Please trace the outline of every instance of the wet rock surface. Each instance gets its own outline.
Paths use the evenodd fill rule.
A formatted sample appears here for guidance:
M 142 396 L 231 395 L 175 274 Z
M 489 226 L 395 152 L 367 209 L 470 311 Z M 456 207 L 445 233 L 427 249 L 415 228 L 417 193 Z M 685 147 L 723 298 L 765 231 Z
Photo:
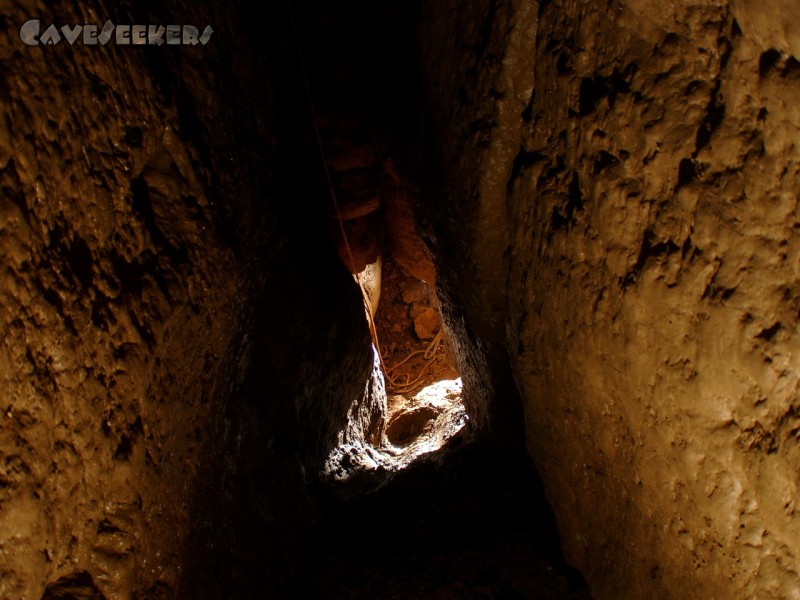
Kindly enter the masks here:
M 480 446 L 464 447 L 438 465 L 430 464 L 411 468 L 377 493 L 351 500 L 331 501 L 325 505 L 324 520 L 313 541 L 313 552 L 309 557 L 308 585 L 300 592 L 301 597 L 325 599 L 495 599 L 587 600 L 591 599 L 581 578 L 561 561 L 555 529 L 544 524 L 552 523 L 550 511 L 530 460 L 525 456 L 497 453 Z

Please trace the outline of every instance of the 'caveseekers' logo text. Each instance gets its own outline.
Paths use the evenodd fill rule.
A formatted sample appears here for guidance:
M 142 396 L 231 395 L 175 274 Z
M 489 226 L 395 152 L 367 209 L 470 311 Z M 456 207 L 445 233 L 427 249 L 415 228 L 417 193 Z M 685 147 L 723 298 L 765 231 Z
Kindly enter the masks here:
M 117 45 L 206 45 L 215 31 L 207 25 L 201 34 L 198 28 L 190 25 L 116 25 L 108 19 L 101 29 L 96 25 L 89 24 L 72 26 L 64 25 L 59 28 L 52 24 L 42 32 L 40 20 L 35 19 L 25 22 L 20 29 L 20 38 L 26 44 L 31 46 L 59 44 L 63 40 L 72 45 L 79 40 L 85 45 L 105 45 L 113 40 Z

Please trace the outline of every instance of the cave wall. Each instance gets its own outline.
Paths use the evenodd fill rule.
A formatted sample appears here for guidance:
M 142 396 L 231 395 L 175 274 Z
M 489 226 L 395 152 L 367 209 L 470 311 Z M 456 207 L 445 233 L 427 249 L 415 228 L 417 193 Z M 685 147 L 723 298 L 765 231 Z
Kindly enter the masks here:
M 0 598 L 248 598 L 257 593 L 277 594 L 289 584 L 311 510 L 305 489 L 345 422 L 347 410 L 362 391 L 372 362 L 357 289 L 336 257 L 306 169 L 319 169 L 305 148 L 307 124 L 286 27 L 287 16 L 276 9 L 174 0 L 145 9 L 133 3 L 12 2 L 0 7 L 0 398 Z M 39 17 L 44 24 L 183 23 L 216 29 L 209 45 L 196 47 L 24 46 L 18 36 L 21 23 Z
M 800 71 L 797 17 L 791 2 L 776 1 L 756 7 L 744 2 L 653 2 L 645 0 L 538 2 L 500 1 L 427 4 L 423 37 L 424 61 L 435 152 L 430 158 L 443 183 L 428 206 L 445 249 L 460 244 L 463 266 L 456 267 L 453 286 L 478 337 L 506 348 L 524 405 L 527 447 L 537 463 L 558 520 L 566 557 L 584 573 L 598 598 L 788 598 L 800 595 L 800 520 L 796 513 L 799 449 L 797 337 L 800 263 L 797 196 Z

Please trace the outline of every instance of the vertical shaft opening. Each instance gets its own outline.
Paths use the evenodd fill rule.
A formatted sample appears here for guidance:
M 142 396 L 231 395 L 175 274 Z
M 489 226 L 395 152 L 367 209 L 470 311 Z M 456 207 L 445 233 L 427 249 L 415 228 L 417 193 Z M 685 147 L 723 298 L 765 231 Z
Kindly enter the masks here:
M 355 400 L 325 471 L 336 480 L 347 480 L 357 471 L 403 469 L 417 458 L 441 449 L 469 421 L 462 399 L 462 386 L 450 337 L 442 318 L 436 285 L 437 279 L 433 258 L 422 239 L 415 215 L 415 187 L 403 170 L 404 152 L 402 136 L 397 134 L 408 115 L 379 114 L 375 107 L 398 95 L 388 81 L 380 61 L 398 57 L 399 48 L 391 48 L 381 39 L 392 11 L 384 6 L 360 6 L 357 18 L 346 8 L 329 8 L 300 16 L 299 56 L 308 97 L 309 115 L 322 175 L 320 195 L 328 205 L 330 233 L 342 261 L 359 286 L 372 339 L 374 365 L 362 397 Z M 376 26 L 371 30 L 355 25 L 371 21 Z

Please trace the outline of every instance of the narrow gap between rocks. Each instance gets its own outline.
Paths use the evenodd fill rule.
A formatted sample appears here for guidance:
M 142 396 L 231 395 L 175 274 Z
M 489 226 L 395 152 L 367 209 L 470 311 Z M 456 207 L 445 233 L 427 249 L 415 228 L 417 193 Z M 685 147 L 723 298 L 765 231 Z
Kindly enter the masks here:
M 504 349 L 480 323 L 478 290 L 458 287 L 459 249 L 468 248 L 469 217 L 453 221 L 463 242 L 442 239 L 444 169 L 438 168 L 424 115 L 418 0 L 291 1 L 278 3 L 166 0 L 153 10 L 145 4 L 53 0 L 62 25 L 107 17 L 117 23 L 210 22 L 218 31 L 214 44 L 201 48 L 40 47 L 8 61 L 7 93 L 18 108 L 0 119 L 0 188 L 14 192 L 0 206 L 9 223 L 0 233 L 0 248 L 12 258 L 9 320 L 2 311 L 0 378 L 11 388 L 2 410 L 0 484 L 0 597 L 54 600 L 320 598 L 588 598 L 584 582 L 563 560 L 554 517 L 533 463 L 524 448 L 522 408 Z M 0 11 L 0 31 L 34 16 L 16 4 Z M 41 81 L 45 95 L 31 94 L 30 81 Z M 14 144 L 4 128 L 13 122 Z
M 439 451 L 469 420 L 462 399 L 462 385 L 450 336 L 443 326 L 436 289 L 436 271 L 430 253 L 419 236 L 408 184 L 404 185 L 389 159 L 381 160 L 374 147 L 350 132 L 337 130 L 328 121 L 324 130 L 316 123 L 331 201 L 330 229 L 341 259 L 356 281 L 363 297 L 365 317 L 371 333 L 374 364 L 362 398 L 357 399 L 349 413 L 347 427 L 340 433 L 339 444 L 329 458 L 325 471 L 336 481 L 346 481 L 358 472 L 382 471 L 388 474 L 405 468 L 419 458 Z M 348 437 L 348 430 L 359 432 Z M 361 424 L 365 414 L 371 418 Z
M 363 299 L 365 316 L 371 335 L 374 364 L 362 398 L 356 399 L 350 410 L 346 426 L 339 434 L 339 443 L 328 458 L 324 475 L 340 483 L 373 471 L 387 476 L 443 448 L 469 421 L 462 399 L 462 384 L 450 335 L 443 323 L 436 286 L 436 270 L 431 252 L 423 241 L 415 214 L 414 184 L 397 163 L 403 160 L 386 132 L 393 123 L 369 116 L 364 107 L 376 99 L 351 97 L 353 87 L 381 87 L 355 63 L 339 64 L 339 60 L 352 61 L 353 57 L 339 51 L 315 56 L 313 49 L 306 53 L 300 46 L 300 60 L 308 98 L 310 124 L 317 147 L 319 167 L 323 174 L 319 192 L 328 206 L 329 231 L 340 258 L 357 283 Z M 339 21 L 345 11 L 326 9 L 334 21 L 323 21 L 325 32 L 314 31 L 315 44 L 330 31 L 342 32 Z M 358 45 L 359 36 L 355 33 L 346 43 Z M 305 54 L 311 54 L 310 67 L 307 71 Z M 337 103 L 341 95 L 348 99 Z M 349 78 L 341 74 L 349 70 Z
M 355 400 L 336 446 L 327 458 L 317 505 L 320 520 L 308 549 L 303 595 L 315 598 L 590 598 L 584 582 L 563 560 L 553 515 L 532 462 L 517 441 L 484 441 L 492 391 L 472 390 L 483 419 L 468 414 L 459 367 L 464 364 L 457 333 L 450 328 L 459 309 L 439 294 L 437 245 L 429 238 L 419 174 L 423 139 L 414 46 L 419 27 L 417 3 L 370 2 L 345 6 L 311 5 L 298 17 L 311 100 L 311 128 L 318 143 L 318 194 L 328 206 L 328 228 L 340 258 L 361 289 L 372 338 L 373 366 L 362 397 Z

